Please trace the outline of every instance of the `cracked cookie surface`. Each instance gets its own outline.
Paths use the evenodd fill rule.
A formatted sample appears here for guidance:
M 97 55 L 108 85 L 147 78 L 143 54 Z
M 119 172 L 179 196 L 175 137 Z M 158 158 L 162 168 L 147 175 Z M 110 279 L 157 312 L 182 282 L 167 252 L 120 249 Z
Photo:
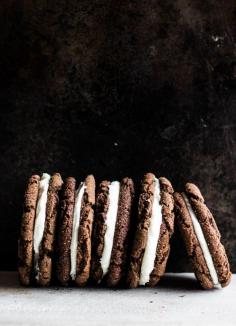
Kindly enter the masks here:
M 76 266 L 77 264 L 75 283 L 79 286 L 84 286 L 87 282 L 90 274 L 91 258 L 91 242 L 92 230 L 94 215 L 95 193 L 95 180 L 93 175 L 89 175 L 85 180 L 85 188 L 82 200 L 80 221 L 77 249 L 77 259 Z
M 38 197 L 40 177 L 37 175 L 32 175 L 29 179 L 26 191 L 25 192 L 22 219 L 20 233 L 18 244 L 18 264 L 19 278 L 22 285 L 30 285 L 32 278 L 33 254 L 33 238 L 34 226 L 36 211 L 37 199 Z
M 56 276 L 58 281 L 63 285 L 68 285 L 70 278 L 71 263 L 70 250 L 71 241 L 72 237 L 73 217 L 75 198 L 75 188 L 76 182 L 74 178 L 68 177 L 65 181 L 62 190 L 62 195 L 60 205 L 60 212 L 58 218 L 58 228 L 57 247 L 56 270 Z

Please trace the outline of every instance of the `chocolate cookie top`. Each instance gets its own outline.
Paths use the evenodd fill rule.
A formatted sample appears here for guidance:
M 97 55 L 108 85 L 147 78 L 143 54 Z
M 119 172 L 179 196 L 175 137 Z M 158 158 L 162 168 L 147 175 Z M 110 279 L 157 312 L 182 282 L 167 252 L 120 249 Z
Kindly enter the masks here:
M 71 262 L 70 249 L 72 235 L 73 217 L 74 208 L 75 200 L 75 188 L 76 182 L 74 178 L 68 177 L 65 181 L 62 190 L 62 196 L 60 206 L 60 212 L 58 220 L 58 228 L 57 251 L 56 275 L 59 282 L 63 285 L 67 285 L 70 279 Z
M 160 234 L 157 246 L 156 252 L 156 256 L 153 270 L 150 275 L 150 279 L 147 285 L 151 286 L 155 286 L 163 275 L 165 271 L 167 262 L 169 256 L 170 250 L 170 239 L 174 231 L 174 221 L 175 217 L 174 212 L 174 202 L 173 195 L 174 191 L 172 186 L 169 180 L 163 177 L 159 178 L 161 192 L 160 197 L 160 201 L 162 208 L 162 222 L 160 230 Z
M 129 287 L 134 288 L 139 285 L 139 281 L 141 269 L 141 266 L 145 248 L 147 242 L 148 230 L 150 223 L 152 212 L 152 208 L 154 196 L 155 182 L 154 184 L 155 179 L 155 175 L 151 173 L 145 174 L 141 183 L 141 187 L 140 191 L 138 207 L 137 226 L 135 234 L 134 242 L 133 243 L 130 261 L 130 267 L 128 272 L 127 281 Z
M 38 264 L 39 265 L 38 284 L 45 286 L 50 284 L 52 273 L 52 260 L 54 252 L 55 232 L 56 228 L 57 216 L 59 200 L 59 192 L 61 189 L 63 182 L 61 177 L 59 173 L 54 173 L 50 180 L 47 197 L 46 216 L 44 228 L 44 232 L 42 242 L 40 248 Z
M 196 276 L 203 288 L 207 289 L 212 288 L 219 283 L 223 287 L 227 285 L 230 281 L 231 275 L 230 268 L 224 247 L 220 240 L 220 233 L 217 227 L 213 216 L 205 204 L 204 199 L 199 189 L 195 184 L 187 183 L 185 187 L 185 193 L 175 193 L 174 197 L 178 224 L 186 245 L 187 252 L 192 262 Z
M 78 236 L 77 255 L 76 272 L 75 283 L 80 286 L 84 286 L 86 284 L 90 274 L 91 256 L 91 240 L 92 230 L 94 215 L 95 193 L 95 180 L 93 175 L 89 175 L 85 180 L 85 187 L 83 196 L 82 201 L 80 218 L 80 222 Z
M 121 182 L 118 208 L 116 225 L 110 263 L 107 278 L 107 285 L 111 287 L 117 286 L 124 274 L 126 266 L 127 258 L 127 253 L 129 241 L 129 236 L 131 217 L 133 203 L 134 197 L 134 185 L 132 179 L 128 178 L 124 178 Z
M 27 188 L 25 194 L 24 200 L 22 220 L 21 224 L 20 235 L 18 245 L 18 265 L 19 277 L 21 284 L 25 285 L 29 285 L 32 279 L 33 254 L 33 237 L 34 225 L 36 209 L 39 187 L 40 176 L 34 175 L 29 179 Z
M 131 253 L 130 264 L 127 280 L 128 286 L 132 288 L 137 287 L 139 284 L 153 286 L 157 283 L 164 272 L 170 248 L 169 243 L 169 239 L 173 232 L 174 222 L 174 214 L 173 210 L 174 206 L 173 201 L 173 189 L 171 183 L 165 178 L 156 179 L 155 175 L 151 173 L 147 173 L 142 180 L 138 207 L 137 227 Z M 149 275 L 146 275 L 148 268 L 149 270 L 152 265 Z M 149 268 L 146 267 L 148 264 Z
M 91 274 L 91 278 L 97 283 L 102 279 L 103 275 L 103 271 L 101 265 L 101 260 L 104 247 L 104 239 L 107 228 L 106 222 L 107 214 L 109 206 L 109 189 L 110 181 L 102 181 L 99 186 L 96 198 L 96 205 L 95 209 L 96 211 L 92 239 L 92 253 Z

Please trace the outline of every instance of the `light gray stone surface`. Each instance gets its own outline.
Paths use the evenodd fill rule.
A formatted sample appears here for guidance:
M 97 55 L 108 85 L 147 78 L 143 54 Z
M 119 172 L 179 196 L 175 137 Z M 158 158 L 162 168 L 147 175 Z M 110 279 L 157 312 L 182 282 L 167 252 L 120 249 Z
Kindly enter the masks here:
M 64 325 L 68 326 L 73 325 L 173 325 L 236 325 L 236 276 L 234 275 L 231 284 L 225 289 L 217 289 L 210 291 L 206 291 L 199 288 L 193 274 L 168 274 L 158 287 L 152 289 L 146 288 L 141 288 L 134 290 L 118 290 L 87 288 L 80 289 L 76 288 L 23 288 L 18 284 L 16 272 L 0 272 L 0 325 Z

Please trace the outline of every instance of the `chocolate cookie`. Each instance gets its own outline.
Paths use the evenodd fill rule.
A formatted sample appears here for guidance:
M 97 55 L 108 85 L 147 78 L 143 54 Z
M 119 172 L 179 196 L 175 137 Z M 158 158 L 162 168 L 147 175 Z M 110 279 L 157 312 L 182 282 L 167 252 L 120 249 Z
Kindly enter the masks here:
M 39 184 L 40 178 L 37 174 L 30 177 L 25 194 L 22 219 L 20 231 L 20 235 L 18 243 L 18 265 L 19 279 L 22 285 L 30 285 L 32 278 L 33 254 L 33 238 L 34 224 L 36 212 L 36 207 L 39 189 Z
M 71 252 L 70 248 L 71 244 L 73 223 L 73 218 L 75 199 L 75 191 L 76 181 L 73 177 L 68 177 L 65 181 L 62 190 L 62 195 L 60 205 L 60 212 L 58 222 L 57 252 L 56 271 L 56 276 L 59 282 L 63 285 L 67 285 L 70 279 L 71 263 Z
M 118 285 L 124 273 L 125 266 L 127 255 L 128 238 L 129 234 L 131 214 L 134 196 L 134 188 L 133 181 L 128 178 L 124 178 L 120 183 L 117 181 L 112 182 L 104 181 L 100 184 L 97 195 L 96 202 L 96 217 L 94 222 L 93 243 L 92 257 L 91 276 L 94 282 L 99 283 L 102 281 L 112 287 Z
M 58 244 L 57 267 L 57 278 L 62 285 L 67 285 L 71 281 L 80 286 L 84 286 L 89 278 L 91 257 L 91 237 L 94 213 L 95 193 L 95 181 L 93 176 L 89 175 L 84 182 L 81 182 L 77 190 L 75 190 L 76 182 L 74 178 L 68 178 L 66 181 L 63 192 L 63 197 L 61 203 L 61 212 L 60 223 L 58 233 Z
M 170 238 L 173 232 L 174 224 L 174 212 L 173 189 L 171 184 L 167 179 L 162 177 L 158 179 L 151 173 L 147 173 L 144 177 L 141 186 L 138 208 L 137 226 L 130 259 L 130 265 L 127 278 L 127 283 L 130 288 L 134 288 L 140 285 L 155 286 L 164 273 L 170 249 Z
M 37 174 L 31 177 L 25 194 L 25 198 L 24 209 L 22 218 L 21 231 L 19 243 L 19 272 L 20 280 L 23 285 L 28 285 L 36 281 L 41 285 L 49 285 L 51 278 L 51 257 L 53 250 L 53 244 L 55 233 L 55 225 L 57 213 L 58 197 L 58 191 L 60 190 L 62 182 L 61 178 L 59 174 L 54 174 L 51 179 L 51 176 L 45 173 L 40 178 Z
M 84 191 L 82 197 L 81 209 L 80 214 L 80 223 L 77 232 L 74 228 L 74 231 L 78 233 L 78 237 L 75 237 L 74 247 L 77 248 L 77 252 L 74 256 L 76 267 L 75 275 L 71 275 L 77 285 L 82 286 L 86 284 L 90 274 L 91 256 L 91 242 L 92 230 L 94 215 L 95 193 L 95 180 L 93 176 L 89 175 L 85 180 L 84 184 Z M 76 227 L 76 224 L 73 226 Z
M 221 237 L 213 216 L 205 204 L 204 199 L 198 187 L 188 182 L 185 186 L 185 193 L 174 193 L 176 215 L 177 221 L 182 235 L 185 242 L 188 255 L 191 261 L 197 278 L 203 288 L 208 289 L 218 286 L 222 286 L 223 287 L 229 284 L 231 277 L 230 267 L 224 247 L 221 242 Z

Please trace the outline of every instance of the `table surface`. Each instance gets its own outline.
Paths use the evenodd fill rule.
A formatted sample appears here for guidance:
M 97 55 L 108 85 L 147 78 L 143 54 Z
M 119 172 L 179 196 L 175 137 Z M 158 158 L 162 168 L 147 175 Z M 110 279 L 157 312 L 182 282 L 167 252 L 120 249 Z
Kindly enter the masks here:
M 60 288 L 56 287 L 46 288 L 23 288 L 18 283 L 16 272 L 0 272 L 0 325 L 68 325 L 141 325 L 145 324 L 158 325 L 236 325 L 236 275 L 233 275 L 231 284 L 226 288 L 207 291 L 200 288 L 193 275 L 189 273 L 175 274 L 167 274 L 156 288 L 142 288 L 130 290 L 126 289 L 113 290 L 104 288 Z

